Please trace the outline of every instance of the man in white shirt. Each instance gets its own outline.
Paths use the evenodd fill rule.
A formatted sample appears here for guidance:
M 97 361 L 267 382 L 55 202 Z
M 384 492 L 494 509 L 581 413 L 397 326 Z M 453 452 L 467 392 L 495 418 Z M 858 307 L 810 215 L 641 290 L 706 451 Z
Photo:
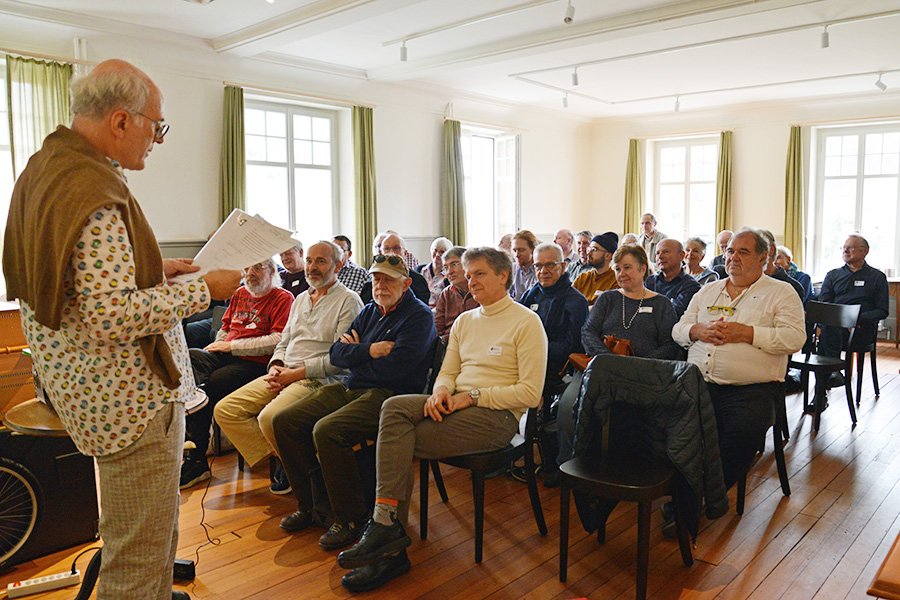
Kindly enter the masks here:
M 688 361 L 700 367 L 707 384 L 715 410 L 725 485 L 729 487 L 746 472 L 768 429 L 774 422 L 774 400 L 783 395 L 783 382 L 789 356 L 801 348 L 806 338 L 802 303 L 790 285 L 762 275 L 768 259 L 768 241 L 755 230 L 744 229 L 732 238 L 726 251 L 727 278 L 708 284 L 694 295 L 685 313 L 673 329 L 673 339 L 688 349 Z

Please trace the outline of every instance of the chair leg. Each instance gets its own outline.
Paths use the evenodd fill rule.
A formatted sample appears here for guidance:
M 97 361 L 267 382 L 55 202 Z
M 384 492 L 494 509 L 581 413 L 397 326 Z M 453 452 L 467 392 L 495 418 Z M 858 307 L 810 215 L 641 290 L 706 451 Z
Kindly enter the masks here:
M 856 406 L 859 406 L 861 401 L 862 384 L 864 371 L 864 363 L 865 353 L 861 352 L 856 352 L 857 372 L 856 401 Z
M 476 470 L 472 472 L 472 480 L 473 494 L 475 513 L 475 561 L 478 565 L 482 562 L 483 540 L 484 514 L 484 473 Z
M 809 371 L 804 368 L 801 372 L 801 384 L 803 388 L 803 401 L 804 413 L 809 412 L 810 407 L 809 404 L 808 392 L 809 376 Z
M 640 502 L 638 505 L 638 533 L 637 562 L 636 593 L 636 600 L 645 600 L 647 593 L 647 585 L 649 561 L 650 532 L 651 506 L 651 502 Z
M 535 472 L 535 468 L 533 452 L 533 445 L 529 445 L 525 455 L 525 472 L 531 504 L 534 516 L 540 535 L 544 537 L 547 533 L 547 529 L 538 492 Z
M 773 437 L 775 458 L 781 486 L 784 496 L 790 496 L 791 492 L 789 483 L 783 446 L 781 443 L 777 430 L 778 425 L 776 424 L 773 428 Z
M 213 432 L 212 443 L 213 455 L 217 457 L 221 455 L 221 429 L 217 423 L 213 420 L 212 428 Z
M 565 582 L 567 577 L 568 539 L 569 535 L 569 512 L 570 490 L 564 475 L 561 478 L 560 501 L 560 540 L 559 563 L 559 578 L 560 582 Z
M 440 467 L 439 461 L 434 460 L 430 461 L 432 473 L 434 477 L 436 487 L 443 502 L 448 503 L 448 498 Z
M 737 515 L 743 515 L 746 491 L 746 481 L 747 475 L 746 473 L 737 480 L 737 488 L 736 511 Z
M 424 459 L 420 459 L 420 497 L 419 501 L 420 505 L 420 539 L 424 540 L 427 539 L 428 500 L 429 470 L 429 460 Z
M 778 400 L 776 402 L 776 423 L 775 425 L 778 429 L 780 433 L 781 443 L 782 445 L 790 440 L 790 433 L 787 419 L 785 398 L 783 396 Z
M 878 380 L 876 361 L 876 353 L 877 342 L 876 342 L 870 355 L 870 364 L 873 382 L 875 392 L 875 396 L 877 399 L 880 395 L 880 388 Z
M 813 428 L 816 434 L 819 430 L 822 409 L 824 408 L 825 401 L 827 374 L 823 373 L 816 373 L 815 380 L 815 387 L 813 403 L 814 403 L 813 412 L 814 415 Z
M 857 418 L 852 393 L 852 384 L 851 380 L 852 374 L 852 369 L 845 369 L 845 391 L 847 398 L 847 402 L 853 426 L 857 424 Z

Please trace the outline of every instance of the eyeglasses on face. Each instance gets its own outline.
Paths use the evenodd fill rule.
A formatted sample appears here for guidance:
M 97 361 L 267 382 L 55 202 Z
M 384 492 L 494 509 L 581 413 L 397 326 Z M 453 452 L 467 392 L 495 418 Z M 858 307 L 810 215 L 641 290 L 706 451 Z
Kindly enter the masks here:
M 146 119 L 153 124 L 154 138 L 154 142 L 162 142 L 170 128 L 170 124 L 163 123 L 163 120 L 155 120 L 140 112 L 133 113 Z
M 391 256 L 379 254 L 381 255 L 376 255 L 373 259 L 375 263 L 382 263 L 386 261 L 393 266 L 400 264 L 403 259 L 401 257 L 390 255 Z
M 544 270 L 551 270 L 560 264 L 560 262 L 550 262 L 546 263 L 534 263 L 534 270 L 537 272 Z
M 735 312 L 735 307 L 722 305 L 712 305 L 707 307 L 707 313 L 714 315 L 719 314 L 723 314 L 727 316 L 733 316 Z
M 452 269 L 459 268 L 461 267 L 461 262 L 456 261 L 448 263 L 444 263 L 442 270 L 443 274 L 448 272 Z

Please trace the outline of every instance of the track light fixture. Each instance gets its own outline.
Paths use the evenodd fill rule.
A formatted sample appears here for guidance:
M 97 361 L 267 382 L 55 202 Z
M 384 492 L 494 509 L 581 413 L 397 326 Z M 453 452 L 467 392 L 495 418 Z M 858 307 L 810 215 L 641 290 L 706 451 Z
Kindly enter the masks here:
M 825 25 L 823 32 L 821 35 L 821 48 L 826 49 L 824 48 L 829 48 L 830 44 L 829 34 L 828 29 L 828 25 Z
M 879 73 L 878 79 L 875 83 L 875 85 L 879 90 L 883 92 L 887 90 L 887 86 L 882 80 L 882 78 L 883 74 Z
M 403 62 L 407 62 L 407 52 L 406 41 L 404 40 L 400 48 L 400 61 Z
M 573 21 L 575 12 L 575 8 L 572 4 L 572 0 L 568 0 L 568 4 L 566 9 L 564 18 L 563 20 L 565 24 L 569 24 Z
M 569 103 L 568 102 L 568 93 L 564 94 L 562 101 L 562 104 L 564 108 L 568 108 Z
M 579 85 L 579 78 L 577 70 L 577 67 L 575 67 L 572 74 L 571 78 L 571 82 L 573 87 L 578 87 Z
M 680 110 L 680 96 L 676 96 L 675 99 L 674 108 L 674 112 L 679 112 Z

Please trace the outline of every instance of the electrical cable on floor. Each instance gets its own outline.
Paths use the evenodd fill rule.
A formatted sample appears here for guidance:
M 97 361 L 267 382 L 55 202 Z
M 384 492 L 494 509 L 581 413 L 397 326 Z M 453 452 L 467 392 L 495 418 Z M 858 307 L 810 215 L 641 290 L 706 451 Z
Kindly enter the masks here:
M 204 503 L 208 493 L 212 480 L 212 468 L 216 458 L 214 453 L 209 464 L 210 472 L 210 478 L 208 479 L 202 496 L 200 502 L 201 513 L 200 524 L 205 534 L 207 541 L 196 548 L 195 553 L 195 568 L 198 566 L 200 561 L 199 554 L 200 549 L 209 545 L 217 546 L 221 544 L 221 539 L 217 537 L 213 538 L 210 535 L 208 527 L 209 527 L 205 522 L 205 508 Z

